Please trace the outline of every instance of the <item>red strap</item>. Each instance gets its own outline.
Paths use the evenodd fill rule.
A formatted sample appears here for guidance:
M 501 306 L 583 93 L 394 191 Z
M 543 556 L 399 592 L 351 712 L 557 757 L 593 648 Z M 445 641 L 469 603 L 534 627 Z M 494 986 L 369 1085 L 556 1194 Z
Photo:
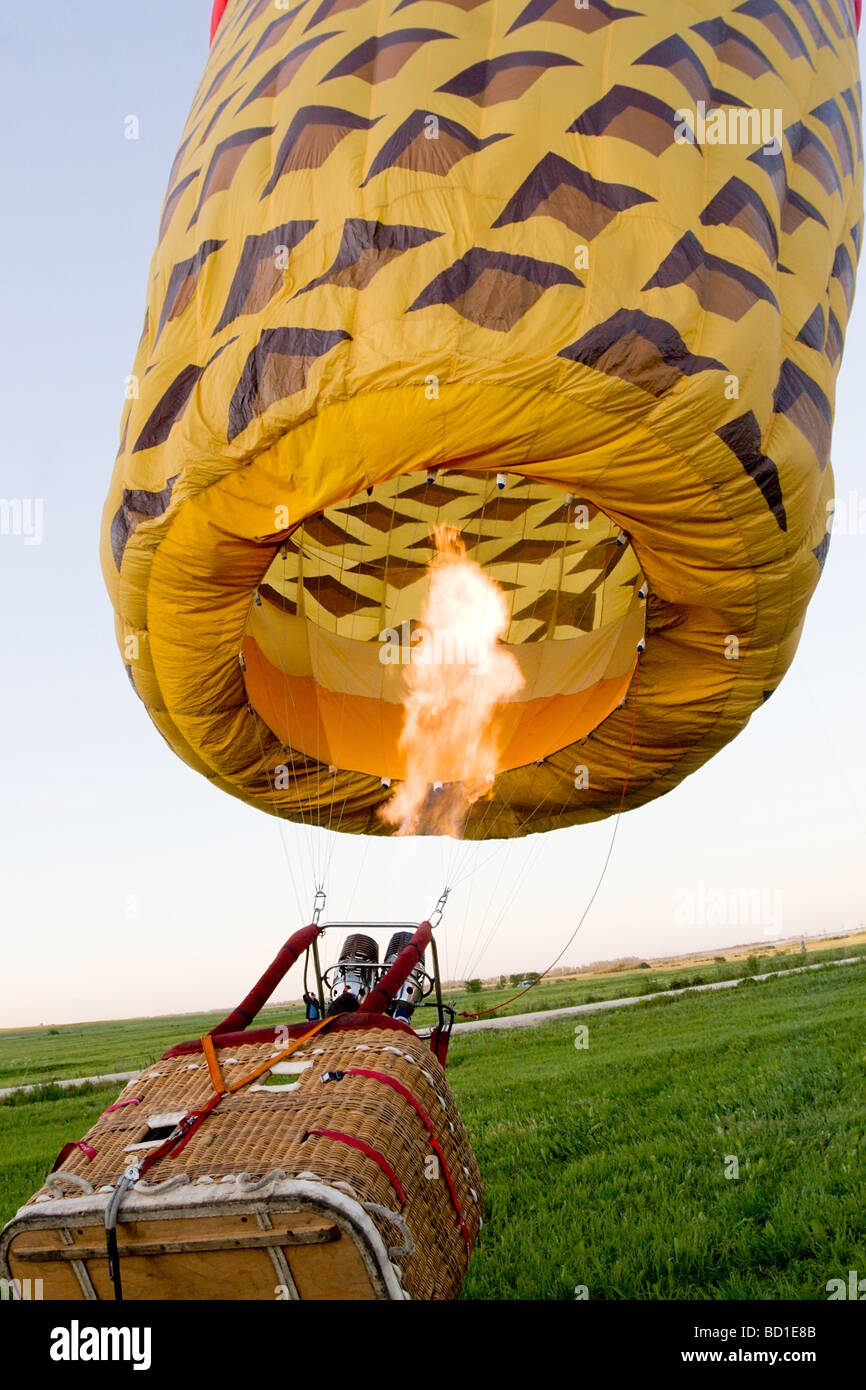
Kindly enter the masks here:
M 102 1114 L 107 1114 L 130 1105 L 137 1105 L 142 1103 L 142 1098 L 138 1097 L 134 1097 L 125 1100 L 121 1100 L 113 1104 L 106 1109 Z
M 398 1198 L 401 1208 L 406 1205 L 406 1195 L 398 1176 L 383 1155 L 363 1141 L 347 1134 L 329 1129 L 313 1128 L 305 1132 L 304 1139 L 310 1135 L 316 1135 L 340 1141 L 364 1153 L 367 1157 L 371 1158 L 388 1178 Z
M 173 1148 L 172 1157 L 176 1157 L 184 1148 L 203 1121 L 222 1099 L 225 1093 L 216 1091 L 205 1106 L 200 1110 L 191 1112 L 186 1118 L 190 1123 L 179 1143 Z
M 450 1029 L 437 1026 L 432 1030 L 430 1038 L 430 1050 L 444 1069 L 447 1064 L 447 1056 L 450 1039 Z
M 410 1103 L 423 1122 L 430 1135 L 435 1137 L 435 1130 L 428 1114 L 407 1088 L 395 1078 L 386 1073 L 365 1069 L 355 1068 L 345 1070 L 344 1075 L 355 1075 L 376 1080 L 388 1085 Z
M 409 1102 L 422 1121 L 430 1137 L 430 1143 L 439 1158 L 457 1218 L 457 1223 L 463 1236 L 467 1254 L 471 1256 L 471 1243 L 456 1191 L 450 1175 L 444 1154 L 435 1134 L 434 1127 L 428 1114 L 408 1089 L 394 1077 L 385 1073 L 364 1069 L 346 1069 L 344 1075 L 354 1075 L 376 1080 L 389 1086 Z
M 190 1111 L 178 1124 L 169 1136 L 157 1149 L 150 1152 L 141 1163 L 139 1176 L 143 1176 L 158 1160 L 170 1153 L 175 1154 L 181 1151 L 207 1115 L 211 1112 L 223 1097 L 223 1093 L 215 1093 L 202 1109 Z
M 51 1172 L 57 1171 L 65 1160 L 75 1149 L 79 1149 L 85 1156 L 88 1162 L 92 1162 L 97 1156 L 97 1150 L 83 1140 L 69 1142 L 63 1146 L 52 1167 Z

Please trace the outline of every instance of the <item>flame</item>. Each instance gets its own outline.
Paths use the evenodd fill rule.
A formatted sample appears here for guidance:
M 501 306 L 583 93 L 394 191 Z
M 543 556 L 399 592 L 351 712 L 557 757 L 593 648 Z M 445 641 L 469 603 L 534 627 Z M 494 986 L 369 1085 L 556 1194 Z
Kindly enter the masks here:
M 405 758 L 406 778 L 380 813 L 385 822 L 397 827 L 397 834 L 447 834 L 459 836 L 473 803 L 492 793 L 501 754 L 498 704 L 520 690 L 524 682 L 514 655 L 499 643 L 509 623 L 508 605 L 501 589 L 467 554 L 458 529 L 441 525 L 432 533 L 437 553 L 429 567 L 429 585 L 419 624 L 412 635 L 413 652 L 405 671 L 404 723 L 399 746 Z

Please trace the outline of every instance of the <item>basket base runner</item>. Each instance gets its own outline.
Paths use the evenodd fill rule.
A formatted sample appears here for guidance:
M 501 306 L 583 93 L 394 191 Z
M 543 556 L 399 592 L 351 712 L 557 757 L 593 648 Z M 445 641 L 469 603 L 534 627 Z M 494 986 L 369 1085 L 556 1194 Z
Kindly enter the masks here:
M 400 1278 L 401 1231 L 394 1229 L 395 1246 L 388 1249 L 361 1202 L 322 1182 L 276 1179 L 246 1191 L 241 1182 L 190 1183 L 162 1193 L 132 1190 L 124 1202 L 117 1228 L 125 1300 L 399 1300 L 407 1297 Z M 108 1268 L 104 1221 L 108 1193 L 80 1197 L 58 1199 L 25 1209 L 7 1226 L 0 1249 L 0 1271 L 21 1286 L 41 1279 L 45 1299 L 112 1300 L 114 1295 Z

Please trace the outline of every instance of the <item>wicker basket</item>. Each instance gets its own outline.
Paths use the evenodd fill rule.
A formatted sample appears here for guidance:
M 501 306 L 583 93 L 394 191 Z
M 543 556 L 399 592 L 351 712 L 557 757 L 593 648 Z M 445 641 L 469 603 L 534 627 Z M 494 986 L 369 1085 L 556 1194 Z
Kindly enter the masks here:
M 482 1201 L 479 1171 L 443 1070 L 433 1053 L 408 1027 L 379 1027 L 359 1016 L 301 1043 L 297 1051 L 218 1103 L 181 1150 L 158 1159 L 126 1196 L 119 1211 L 118 1240 L 125 1298 L 450 1298 L 457 1297 L 481 1223 Z M 46 1298 L 112 1298 L 105 1246 L 104 1214 L 114 1186 L 128 1166 L 156 1149 L 179 1118 L 205 1105 L 216 1092 L 202 1051 L 168 1055 L 132 1081 L 5 1230 L 0 1248 L 5 1275 L 14 1279 L 42 1279 Z M 227 1089 L 282 1051 L 276 1041 L 251 1041 L 215 1048 Z

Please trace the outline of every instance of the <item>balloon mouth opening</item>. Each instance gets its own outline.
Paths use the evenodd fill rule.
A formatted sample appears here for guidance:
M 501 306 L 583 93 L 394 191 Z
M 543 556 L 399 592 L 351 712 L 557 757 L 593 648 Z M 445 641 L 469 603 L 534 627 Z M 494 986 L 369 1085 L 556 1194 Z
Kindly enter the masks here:
M 434 474 L 406 474 L 308 517 L 285 539 L 253 596 L 243 641 L 244 675 L 249 703 L 285 748 L 323 764 L 331 774 L 360 773 L 378 777 L 384 788 L 413 774 L 411 750 L 406 747 L 407 699 L 420 680 L 439 674 L 444 693 L 468 731 L 460 746 L 471 744 L 475 703 L 489 676 L 491 659 L 511 662 L 514 676 L 500 683 L 488 713 L 496 734 L 481 777 L 492 786 L 499 773 L 537 762 L 585 737 L 622 703 L 633 675 L 638 644 L 645 636 L 646 585 L 634 549 L 617 524 L 597 506 L 557 485 L 516 474 L 442 470 Z M 467 577 L 477 570 L 502 601 L 503 616 L 493 648 L 484 648 L 472 620 L 469 600 L 449 610 L 455 616 L 430 627 L 427 605 L 434 562 L 467 559 Z M 466 760 L 451 740 L 433 737 L 425 766 L 430 796 L 438 797 L 466 779 Z M 444 551 L 435 538 L 446 530 Z

